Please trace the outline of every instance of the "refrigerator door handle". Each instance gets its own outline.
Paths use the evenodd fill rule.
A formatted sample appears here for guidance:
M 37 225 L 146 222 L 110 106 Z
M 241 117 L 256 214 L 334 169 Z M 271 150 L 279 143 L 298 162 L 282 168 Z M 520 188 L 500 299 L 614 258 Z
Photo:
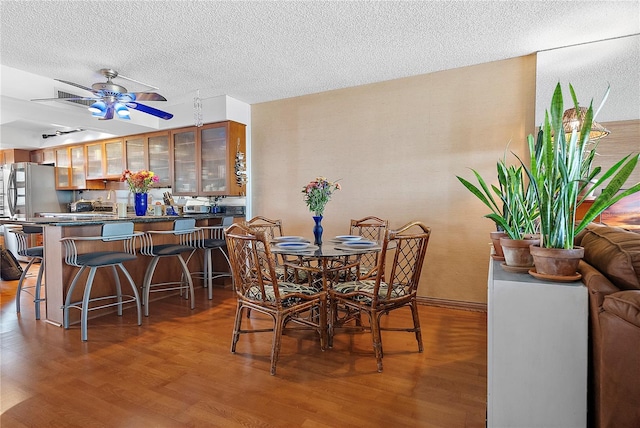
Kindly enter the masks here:
M 11 217 L 15 216 L 16 207 L 17 203 L 17 198 L 18 194 L 17 189 L 16 174 L 16 170 L 12 167 L 9 175 L 7 192 L 9 208 L 10 213 Z

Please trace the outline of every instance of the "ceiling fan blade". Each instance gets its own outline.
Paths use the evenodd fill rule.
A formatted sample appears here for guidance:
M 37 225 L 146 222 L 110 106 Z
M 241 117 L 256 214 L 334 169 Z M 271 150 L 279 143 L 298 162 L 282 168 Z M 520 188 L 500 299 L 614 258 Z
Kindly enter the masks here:
M 170 120 L 173 116 L 173 114 L 162 111 L 146 105 L 133 102 L 124 104 L 129 108 L 131 108 L 145 113 L 150 114 L 165 120 Z
M 59 79 L 53 79 L 62 83 L 63 83 L 83 89 L 90 92 L 93 92 L 92 88 L 87 87 L 82 85 L 67 81 Z
M 129 93 L 134 95 L 135 96 L 135 100 L 140 101 L 167 101 L 165 97 L 159 94 L 152 92 L 136 92 L 132 93 Z

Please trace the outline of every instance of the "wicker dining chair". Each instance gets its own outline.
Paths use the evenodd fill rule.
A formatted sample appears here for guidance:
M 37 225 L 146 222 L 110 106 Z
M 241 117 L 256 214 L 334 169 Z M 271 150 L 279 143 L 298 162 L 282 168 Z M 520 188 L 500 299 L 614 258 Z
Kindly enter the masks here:
M 389 225 L 389 221 L 373 216 L 369 216 L 358 220 L 352 219 L 350 223 L 350 234 L 360 236 L 364 239 L 379 243 L 382 243 Z M 379 253 L 375 252 L 376 253 L 370 253 L 360 256 L 359 260 L 360 264 L 360 273 L 363 275 L 367 274 L 376 267 L 378 263 Z
M 423 352 L 423 346 L 416 298 L 418 285 L 431 230 L 421 222 L 411 222 L 397 230 L 387 230 L 382 243 L 382 249 L 379 255 L 377 268 L 356 280 L 334 284 L 329 290 L 330 311 L 329 330 L 329 343 L 331 347 L 336 328 L 347 327 L 346 323 L 353 318 L 351 314 L 355 312 L 368 315 L 369 327 L 358 325 L 348 327 L 360 329 L 367 328 L 371 330 L 374 351 L 379 372 L 383 370 L 382 362 L 383 354 L 381 330 L 414 332 L 418 345 L 419 352 Z M 382 315 L 407 306 L 411 309 L 414 327 L 406 328 L 382 328 L 380 321 Z M 338 307 L 348 308 L 349 319 L 339 318 Z
M 290 329 L 313 329 L 319 334 L 321 350 L 325 350 L 327 342 L 327 291 L 317 290 L 307 285 L 280 281 L 275 271 L 275 259 L 270 250 L 270 242 L 265 233 L 251 228 L 243 224 L 233 224 L 226 232 L 227 247 L 232 268 L 234 288 L 237 299 L 237 307 L 232 338 L 231 352 L 235 353 L 240 334 L 266 332 L 273 332 L 270 374 L 275 376 L 283 332 L 287 323 L 295 323 L 297 327 L 286 327 Z M 273 328 L 242 328 L 243 310 L 256 311 L 271 317 L 273 321 Z

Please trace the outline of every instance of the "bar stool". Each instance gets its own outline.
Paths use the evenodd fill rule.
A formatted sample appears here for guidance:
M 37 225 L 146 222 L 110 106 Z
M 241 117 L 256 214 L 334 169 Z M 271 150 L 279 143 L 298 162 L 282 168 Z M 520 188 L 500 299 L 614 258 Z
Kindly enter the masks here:
M 197 228 L 202 232 L 197 234 L 191 244 L 194 249 L 186 261 L 187 265 L 194 253 L 201 248 L 204 252 L 204 260 L 203 265 L 204 271 L 191 273 L 192 277 L 201 278 L 203 281 L 204 287 L 208 288 L 208 299 L 212 301 L 213 293 L 213 279 L 225 277 L 231 277 L 231 267 L 229 259 L 225 251 L 226 247 L 225 230 L 233 224 L 233 217 L 223 217 L 221 225 L 211 226 L 201 226 Z M 213 271 L 212 254 L 214 250 L 218 250 L 224 257 L 229 267 L 229 271 Z
M 122 262 L 136 260 L 135 247 L 136 238 L 143 234 L 134 232 L 133 222 L 121 222 L 119 223 L 105 223 L 102 227 L 102 232 L 101 236 L 66 237 L 61 239 L 65 249 L 65 261 L 68 265 L 80 267 L 73 280 L 66 295 L 65 303 L 63 307 L 63 325 L 65 329 L 69 329 L 69 308 L 76 308 L 81 310 L 81 335 L 82 341 L 87 341 L 87 324 L 89 311 L 116 306 L 118 316 L 122 316 L 122 310 L 125 303 L 135 302 L 137 310 L 138 325 L 142 324 L 140 301 L 136 285 Z M 111 267 L 114 279 L 116 291 L 115 295 L 91 298 L 91 291 L 96 271 L 102 267 Z M 119 241 L 123 241 L 123 251 L 117 251 L 111 250 L 79 254 L 77 248 L 77 242 L 88 241 L 93 243 Z M 89 270 L 82 301 L 72 302 L 73 292 L 82 274 L 88 267 Z M 133 295 L 123 295 L 119 277 L 116 267 L 119 267 L 131 286 Z M 117 301 L 89 306 L 94 302 L 100 302 L 113 299 Z
M 142 286 L 144 313 L 145 316 L 149 316 L 149 298 L 151 292 L 161 292 L 175 290 L 180 290 L 180 296 L 183 291 L 189 290 L 189 294 L 185 294 L 185 298 L 191 298 L 191 309 L 195 309 L 194 293 L 193 284 L 190 272 L 184 259 L 181 253 L 192 252 L 194 248 L 189 244 L 194 240 L 195 234 L 199 233 L 199 229 L 195 227 L 195 218 L 175 219 L 172 230 L 150 231 L 146 231 L 142 237 L 142 245 L 140 250 L 143 255 L 153 257 L 147 268 Z M 153 276 L 157 265 L 160 259 L 165 257 L 176 257 L 180 264 L 182 271 L 181 277 L 179 281 L 171 281 L 156 283 L 152 283 Z M 172 243 L 154 244 L 153 239 L 154 235 L 173 235 L 179 237 L 179 243 Z
M 37 234 L 42 234 L 42 226 L 23 225 L 21 230 L 9 230 L 16 235 L 18 246 L 17 251 L 20 256 L 28 258 L 29 260 L 19 279 L 16 294 L 16 312 L 21 313 L 21 295 L 23 291 L 34 297 L 35 313 L 36 321 L 41 318 L 40 302 L 46 301 L 42 296 L 42 280 L 45 265 L 44 258 L 44 250 L 43 246 L 30 246 L 31 237 Z M 29 286 L 24 285 L 25 279 L 33 277 L 33 274 L 29 275 L 28 273 L 33 264 L 39 262 L 39 267 L 35 285 Z

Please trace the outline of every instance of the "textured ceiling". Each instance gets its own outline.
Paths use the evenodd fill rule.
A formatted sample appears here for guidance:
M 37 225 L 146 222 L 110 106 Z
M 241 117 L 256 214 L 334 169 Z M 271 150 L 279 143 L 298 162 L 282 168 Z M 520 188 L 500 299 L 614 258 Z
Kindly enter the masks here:
M 154 86 L 169 102 L 152 106 L 170 111 L 170 106 L 190 102 L 198 89 L 202 98 L 226 95 L 251 104 L 510 58 L 565 46 L 640 33 L 640 1 L 426 1 L 422 2 L 366 1 L 341 2 L 309 1 L 188 1 L 2 1 L 1 5 L 1 65 L 29 73 L 20 76 L 20 92 L 13 83 L 9 89 L 3 72 L 2 115 L 3 146 L 6 127 L 51 130 L 53 126 L 78 127 L 77 120 L 66 123 L 39 118 L 58 106 L 37 106 L 29 118 L 13 118 L 9 108 L 29 99 L 51 97 L 55 78 L 87 85 L 105 80 L 97 70 L 111 67 L 126 76 Z M 144 90 L 144 86 L 118 81 L 131 91 Z

